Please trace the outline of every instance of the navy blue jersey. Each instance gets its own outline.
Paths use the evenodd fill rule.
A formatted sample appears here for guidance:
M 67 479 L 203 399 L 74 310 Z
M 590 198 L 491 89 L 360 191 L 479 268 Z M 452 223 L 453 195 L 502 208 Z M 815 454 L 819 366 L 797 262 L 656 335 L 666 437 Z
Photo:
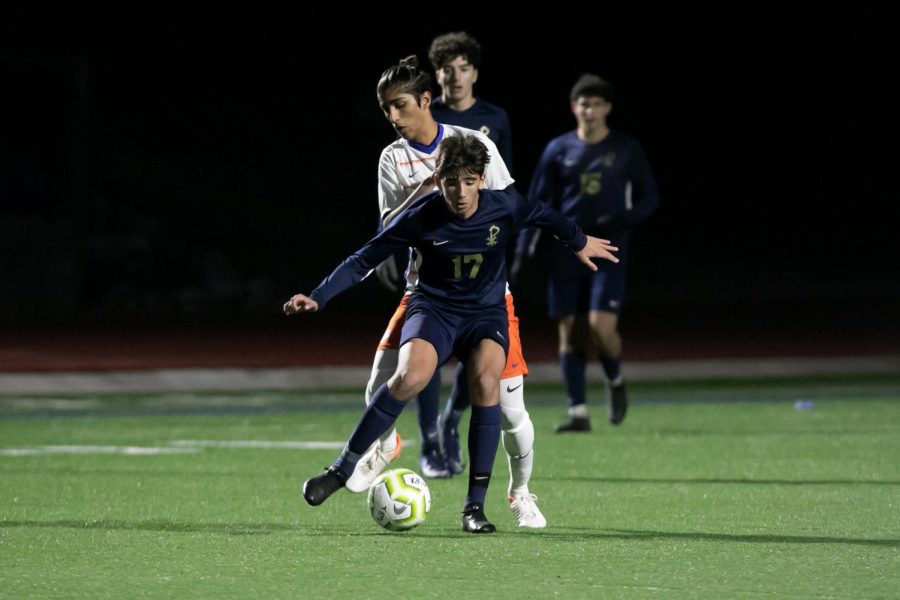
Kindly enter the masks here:
M 495 143 L 508 170 L 512 173 L 512 153 L 511 130 L 509 118 L 504 109 L 483 100 L 477 99 L 471 107 L 463 111 L 457 111 L 450 108 L 439 98 L 434 100 L 431 107 L 432 113 L 436 121 L 447 124 L 460 126 L 483 133 Z
M 599 143 L 589 144 L 581 141 L 573 131 L 553 139 L 545 148 L 535 172 L 529 190 L 529 198 L 545 202 L 557 208 L 589 234 L 618 241 L 626 237 L 629 229 L 649 217 L 658 208 L 659 200 L 656 184 L 641 146 L 635 137 L 611 130 L 606 138 Z M 529 239 L 534 232 L 522 232 L 516 253 L 533 252 L 533 245 Z
M 433 192 L 419 199 L 385 229 L 335 269 L 309 296 L 322 308 L 334 296 L 362 280 L 376 266 L 395 252 L 409 246 L 416 247 L 422 256 L 418 286 L 412 294 L 453 310 L 471 310 L 505 303 L 506 275 L 505 247 L 507 243 L 522 226 L 533 225 L 552 233 L 574 252 L 585 247 L 586 237 L 575 224 L 545 203 L 524 198 L 511 187 L 504 190 L 480 190 L 478 208 L 472 216 L 464 220 L 451 213 L 440 191 Z

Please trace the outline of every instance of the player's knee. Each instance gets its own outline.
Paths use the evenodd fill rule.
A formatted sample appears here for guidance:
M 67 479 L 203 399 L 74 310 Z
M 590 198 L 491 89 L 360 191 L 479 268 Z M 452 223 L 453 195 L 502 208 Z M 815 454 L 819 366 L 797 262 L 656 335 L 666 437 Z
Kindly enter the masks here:
M 531 422 L 529 413 L 523 409 L 506 407 L 501 404 L 501 427 L 503 431 L 514 433 L 523 428 L 529 426 Z
M 612 314 L 601 312 L 591 312 L 589 319 L 589 323 L 592 333 L 602 341 L 609 342 L 613 341 L 618 334 L 617 324 L 618 320 L 617 316 Z
M 586 345 L 582 344 L 575 344 L 569 343 L 563 344 L 561 340 L 559 351 L 562 354 L 569 354 L 574 355 L 583 359 L 587 358 L 588 354 Z
M 483 371 L 472 375 L 469 379 L 469 387 L 471 403 L 476 406 L 492 406 L 499 403 L 499 375 Z
M 433 373 L 427 373 L 423 370 L 413 369 L 408 370 L 399 371 L 392 376 L 388 383 L 392 396 L 398 400 L 407 401 L 416 396 L 429 382 Z

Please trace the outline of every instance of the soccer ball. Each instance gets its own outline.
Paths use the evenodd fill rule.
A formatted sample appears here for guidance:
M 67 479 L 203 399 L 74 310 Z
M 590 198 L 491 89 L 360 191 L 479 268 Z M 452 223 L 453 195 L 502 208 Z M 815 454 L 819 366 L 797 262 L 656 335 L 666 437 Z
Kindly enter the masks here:
M 424 522 L 431 505 L 430 491 L 424 479 L 411 470 L 402 468 L 385 471 L 373 482 L 368 493 L 368 507 L 373 518 L 380 526 L 393 531 L 401 531 L 410 529 Z

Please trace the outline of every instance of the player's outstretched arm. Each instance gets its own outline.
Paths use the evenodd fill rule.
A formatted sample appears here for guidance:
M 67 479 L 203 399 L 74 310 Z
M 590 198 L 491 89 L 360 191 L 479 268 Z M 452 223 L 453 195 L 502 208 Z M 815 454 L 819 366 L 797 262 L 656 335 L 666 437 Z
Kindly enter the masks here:
M 586 235 L 587 243 L 580 251 L 576 252 L 576 256 L 593 271 L 597 271 L 598 267 L 592 262 L 591 258 L 599 258 L 607 260 L 617 264 L 619 260 L 612 252 L 617 251 L 618 247 L 611 245 L 610 241 Z
M 316 301 L 303 294 L 296 294 L 288 301 L 283 306 L 283 310 L 286 315 L 290 316 L 294 314 L 312 312 L 316 312 L 319 307 Z

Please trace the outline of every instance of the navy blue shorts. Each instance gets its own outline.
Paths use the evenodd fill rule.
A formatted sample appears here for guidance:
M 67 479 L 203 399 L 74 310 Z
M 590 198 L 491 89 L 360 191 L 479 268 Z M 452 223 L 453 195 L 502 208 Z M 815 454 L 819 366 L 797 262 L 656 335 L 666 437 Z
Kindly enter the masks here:
M 627 244 L 620 244 L 620 250 L 616 253 L 620 260 L 619 264 L 603 260 L 595 260 L 599 271 L 593 272 L 572 255 L 557 254 L 548 285 L 548 313 L 550 317 L 557 320 L 567 316 L 586 313 L 595 310 L 619 314 L 624 303 L 627 259 Z
M 492 339 L 502 346 L 504 353 L 508 353 L 509 343 L 508 336 L 508 319 L 505 303 L 494 306 L 462 310 L 449 308 L 444 305 L 438 305 L 414 293 L 409 300 L 409 307 L 401 334 L 400 347 L 412 338 L 420 338 L 432 344 L 437 351 L 438 365 L 442 365 L 453 355 L 464 364 L 483 339 Z

